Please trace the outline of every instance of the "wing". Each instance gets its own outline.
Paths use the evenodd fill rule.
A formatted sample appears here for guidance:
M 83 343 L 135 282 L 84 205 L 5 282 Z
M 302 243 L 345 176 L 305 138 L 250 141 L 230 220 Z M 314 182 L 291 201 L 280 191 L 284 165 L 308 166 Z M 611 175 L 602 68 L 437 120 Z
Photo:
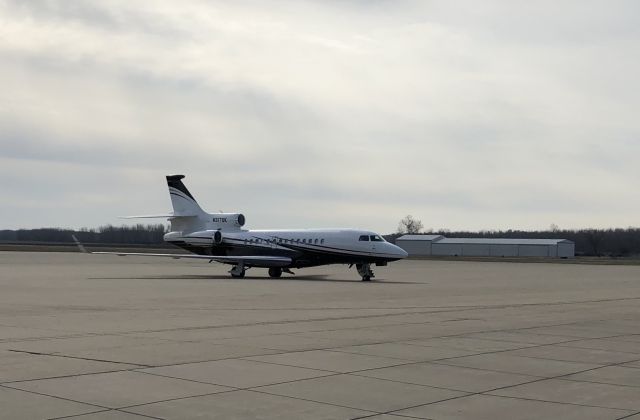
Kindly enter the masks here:
M 288 257 L 272 256 L 214 256 L 190 254 L 156 253 L 140 253 L 118 252 L 108 252 L 104 251 L 94 252 L 88 251 L 76 237 L 72 235 L 73 240 L 79 248 L 82 253 L 107 255 L 128 256 L 155 257 L 160 257 L 176 259 L 196 259 L 212 261 L 229 264 L 238 264 L 243 263 L 248 266 L 277 267 L 284 267 L 288 266 L 292 263 L 292 259 Z
M 102 251 L 98 252 L 87 252 L 93 254 L 125 256 L 157 257 L 161 257 L 177 259 L 197 259 L 220 262 L 221 263 L 234 264 L 243 263 L 249 266 L 258 266 L 273 267 L 286 266 L 290 265 L 292 261 L 291 258 L 275 256 L 222 256 L 186 254 L 172 254 L 150 253 L 138 253 L 116 252 L 106 252 Z

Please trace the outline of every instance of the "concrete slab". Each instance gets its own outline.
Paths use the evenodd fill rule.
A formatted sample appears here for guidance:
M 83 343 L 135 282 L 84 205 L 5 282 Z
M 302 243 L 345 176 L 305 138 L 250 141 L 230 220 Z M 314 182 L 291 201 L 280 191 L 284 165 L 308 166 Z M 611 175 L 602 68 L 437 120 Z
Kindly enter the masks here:
M 140 366 L 135 365 L 105 362 L 67 357 L 63 355 L 56 355 L 52 356 L 17 352 L 5 350 L 0 352 L 0 382 L 5 383 L 11 382 L 45 378 L 49 378 L 90 373 L 108 372 L 132 369 Z
M 467 335 L 464 337 L 490 340 L 494 340 L 521 343 L 536 344 L 555 344 L 574 340 L 577 338 L 567 336 L 539 334 L 527 332 L 529 330 L 524 330 L 520 331 L 500 331 L 476 333 Z
M 581 340 L 563 344 L 561 345 L 576 348 L 583 348 L 594 349 L 617 352 L 624 352 L 636 354 L 640 359 L 640 342 L 626 341 L 611 339 L 591 339 L 587 340 Z
M 438 347 L 433 347 L 419 346 L 401 343 L 384 343 L 378 344 L 342 347 L 332 349 L 332 351 L 361 354 L 391 358 L 408 361 L 428 361 L 475 354 L 475 351 Z
M 311 379 L 290 383 L 257 388 L 257 390 L 273 394 L 298 398 L 381 413 L 400 409 L 406 407 L 433 402 L 465 395 L 461 392 L 442 389 L 350 375 L 336 375 L 334 376 Z
M 278 334 L 276 335 L 265 335 L 248 337 L 221 339 L 215 340 L 215 344 L 229 346 L 238 346 L 259 348 L 282 351 L 299 351 L 316 349 L 321 348 L 331 348 L 337 344 L 327 339 L 314 338 L 290 334 Z
M 590 369 L 601 367 L 601 365 L 551 360 L 508 355 L 503 353 L 488 354 L 469 356 L 446 360 L 437 362 L 443 364 L 481 369 L 493 371 L 544 377 L 571 374 Z
M 289 419 L 293 420 L 306 419 L 314 420 L 345 419 L 352 419 L 370 415 L 374 413 L 310 401 L 249 391 L 235 391 L 229 393 L 169 401 L 135 407 L 127 410 L 151 416 L 156 416 L 168 420 L 213 419 Z
M 579 338 L 602 338 L 609 337 L 617 333 L 610 331 L 603 327 L 597 324 L 593 327 L 581 325 L 567 325 L 532 328 L 526 330 L 527 332 L 532 333 L 548 335 L 555 335 L 564 337 Z
M 599 364 L 611 364 L 627 362 L 638 359 L 638 354 L 624 353 L 613 351 L 568 347 L 557 345 L 545 345 L 545 346 L 516 350 L 505 352 L 505 355 L 512 355 L 555 360 L 579 362 Z
M 7 419 L 41 419 L 55 417 L 71 416 L 86 413 L 94 412 L 102 409 L 93 405 L 86 404 L 23 391 L 0 386 L 0 418 Z
M 77 401 L 81 401 L 109 408 L 117 408 L 163 400 L 190 396 L 210 394 L 230 390 L 226 387 L 199 383 L 135 372 L 116 372 L 110 373 L 85 375 L 54 379 L 48 379 L 17 383 L 11 384 L 13 388 L 44 394 Z
M 322 376 L 331 375 L 331 372 L 289 366 L 285 366 L 249 360 L 233 359 L 171 366 L 146 369 L 140 371 L 159 375 L 239 388 L 248 388 L 270 384 L 294 381 Z
M 149 344 L 125 347 L 97 349 L 70 349 L 64 353 L 69 356 L 134 364 L 147 367 L 199 362 L 230 358 L 271 354 L 278 351 L 244 346 L 220 345 L 203 342 L 186 342 L 182 343 L 174 342 L 169 343 L 165 342 L 159 344 Z
M 416 345 L 430 347 L 439 347 L 472 351 L 479 353 L 499 351 L 510 350 L 529 347 L 536 345 L 529 343 L 521 343 L 509 341 L 503 341 L 464 337 L 445 337 L 443 338 L 435 338 L 420 340 L 405 341 L 406 343 Z
M 8 342 L 0 344 L 0 348 L 11 349 L 52 354 L 65 354 L 70 351 L 79 351 L 108 350 L 148 345 L 158 345 L 170 343 L 164 340 L 149 338 L 140 338 L 131 336 L 115 335 L 83 335 L 85 336 L 34 340 L 35 339 Z
M 289 366 L 294 366 L 342 373 L 353 372 L 406 363 L 404 361 L 376 356 L 319 350 L 296 352 L 273 355 L 246 358 L 252 360 Z
M 384 379 L 407 383 L 439 387 L 468 392 L 483 392 L 498 388 L 534 381 L 540 379 L 536 377 L 475 369 L 426 363 L 418 363 L 409 365 L 377 369 L 359 373 L 362 376 Z
M 640 410 L 640 390 L 635 387 L 622 386 L 585 382 L 581 382 L 553 379 L 541 381 L 492 392 L 491 394 L 495 395 L 538 400 L 573 404 L 634 411 Z
M 623 366 L 609 366 L 572 375 L 563 378 L 569 380 L 584 381 L 589 382 L 604 383 L 616 385 L 623 385 L 640 387 L 640 370 Z
M 396 413 L 399 415 L 440 420 L 492 420 L 506 418 L 513 420 L 528 420 L 551 419 L 576 420 L 615 420 L 632 413 L 631 411 L 616 409 L 610 409 L 563 404 L 483 395 L 471 395 L 471 396 L 399 411 Z

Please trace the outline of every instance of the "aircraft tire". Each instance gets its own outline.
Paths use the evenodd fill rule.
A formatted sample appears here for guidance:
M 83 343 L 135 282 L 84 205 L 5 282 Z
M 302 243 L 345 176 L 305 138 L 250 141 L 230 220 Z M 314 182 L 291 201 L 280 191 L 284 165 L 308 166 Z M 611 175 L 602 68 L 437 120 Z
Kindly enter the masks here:
M 230 275 L 234 278 L 244 278 L 245 276 L 245 271 L 240 272 L 242 273 L 236 274 L 232 274 Z
M 268 272 L 270 277 L 274 278 L 278 278 L 281 277 L 282 273 L 282 269 L 281 268 L 273 267 L 271 268 L 269 268 Z

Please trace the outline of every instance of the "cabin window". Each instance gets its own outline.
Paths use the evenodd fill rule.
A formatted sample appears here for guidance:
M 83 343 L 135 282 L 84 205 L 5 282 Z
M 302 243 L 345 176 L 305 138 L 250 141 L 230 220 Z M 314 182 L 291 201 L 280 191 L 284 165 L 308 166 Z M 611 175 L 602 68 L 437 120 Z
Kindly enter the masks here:
M 312 243 L 312 239 L 308 239 L 308 243 L 311 244 Z
M 378 235 L 371 235 L 370 237 L 371 241 L 381 242 L 385 241 Z
M 314 244 L 318 244 L 318 239 L 317 238 L 314 240 Z
M 302 243 L 305 244 L 306 243 L 306 239 L 302 239 Z
M 367 235 L 362 235 L 359 237 L 359 241 L 369 241 L 369 236 Z
M 324 239 L 321 239 L 320 242 L 322 245 L 324 243 Z

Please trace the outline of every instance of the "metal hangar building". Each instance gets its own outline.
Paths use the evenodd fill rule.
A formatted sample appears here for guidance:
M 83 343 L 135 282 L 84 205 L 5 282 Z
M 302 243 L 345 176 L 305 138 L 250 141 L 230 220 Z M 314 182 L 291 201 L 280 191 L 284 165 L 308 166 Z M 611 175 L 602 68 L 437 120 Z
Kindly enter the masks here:
M 504 239 L 482 238 L 447 238 L 441 235 L 405 235 L 396 239 L 396 245 L 402 248 L 412 256 L 462 256 L 485 257 L 539 257 L 562 258 L 575 258 L 575 244 L 571 241 L 563 239 Z

